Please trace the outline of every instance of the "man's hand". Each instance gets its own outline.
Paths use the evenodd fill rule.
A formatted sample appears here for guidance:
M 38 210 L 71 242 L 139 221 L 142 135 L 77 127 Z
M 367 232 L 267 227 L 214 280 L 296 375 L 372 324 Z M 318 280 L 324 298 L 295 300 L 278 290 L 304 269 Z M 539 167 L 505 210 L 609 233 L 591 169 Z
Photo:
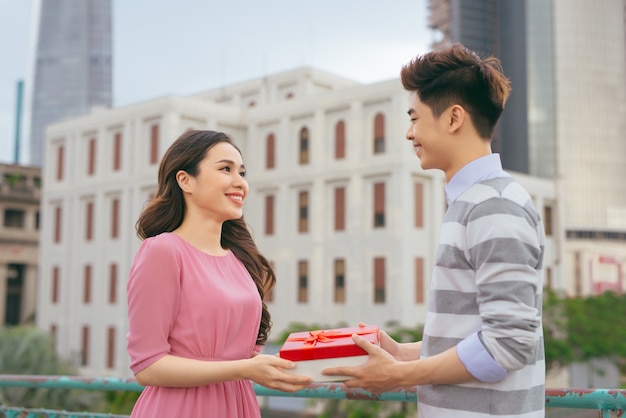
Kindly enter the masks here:
M 421 342 L 399 343 L 392 339 L 385 331 L 381 330 L 379 331 L 380 343 L 380 347 L 382 348 L 394 357 L 397 361 L 409 361 L 418 360 L 420 356 L 421 346 Z
M 402 387 L 399 377 L 402 369 L 402 364 L 396 360 L 393 356 L 382 348 L 371 343 L 365 339 L 357 335 L 353 335 L 352 338 L 355 343 L 369 354 L 369 358 L 365 364 L 353 367 L 335 367 L 322 370 L 322 374 L 330 376 L 335 375 L 342 375 L 354 377 L 343 383 L 349 388 L 362 388 L 372 393 L 376 394 Z

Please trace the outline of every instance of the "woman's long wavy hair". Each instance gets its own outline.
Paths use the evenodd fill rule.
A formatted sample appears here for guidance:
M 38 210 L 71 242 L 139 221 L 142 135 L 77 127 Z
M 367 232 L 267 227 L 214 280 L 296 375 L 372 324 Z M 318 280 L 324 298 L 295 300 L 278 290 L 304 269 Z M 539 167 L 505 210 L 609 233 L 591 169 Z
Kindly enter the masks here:
M 205 130 L 185 131 L 167 150 L 161 162 L 158 174 L 158 189 L 156 194 L 143 210 L 136 224 L 137 235 L 142 239 L 155 236 L 165 232 L 172 232 L 180 226 L 184 218 L 186 206 L 182 191 L 177 183 L 176 174 L 180 169 L 192 176 L 197 176 L 199 172 L 199 163 L 204 159 L 211 148 L 221 142 L 229 143 L 241 153 L 239 149 L 225 133 Z M 269 262 L 259 251 L 242 216 L 241 218 L 224 222 L 222 226 L 221 243 L 222 247 L 230 250 L 244 265 L 255 283 L 262 300 L 262 315 L 256 344 L 266 344 L 271 326 L 271 318 L 265 302 L 265 296 L 272 288 L 276 281 L 275 273 Z

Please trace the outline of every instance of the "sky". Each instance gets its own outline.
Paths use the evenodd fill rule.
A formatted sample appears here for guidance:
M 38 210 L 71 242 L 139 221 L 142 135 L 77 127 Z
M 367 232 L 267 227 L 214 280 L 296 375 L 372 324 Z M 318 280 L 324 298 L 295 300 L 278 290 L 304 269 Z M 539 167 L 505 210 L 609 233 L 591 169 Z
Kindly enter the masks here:
M 168 95 L 188 95 L 305 66 L 311 67 L 366 83 L 398 78 L 400 67 L 416 55 L 427 52 L 432 38 L 427 26 L 426 0 L 324 0 L 306 1 L 280 0 L 183 0 L 176 2 L 169 0 L 113 0 L 113 106 L 118 107 Z M 24 80 L 24 89 L 19 164 L 28 164 L 30 101 L 37 32 L 39 0 L 2 0 L 0 11 L 0 151 L 0 163 L 14 163 L 18 80 Z

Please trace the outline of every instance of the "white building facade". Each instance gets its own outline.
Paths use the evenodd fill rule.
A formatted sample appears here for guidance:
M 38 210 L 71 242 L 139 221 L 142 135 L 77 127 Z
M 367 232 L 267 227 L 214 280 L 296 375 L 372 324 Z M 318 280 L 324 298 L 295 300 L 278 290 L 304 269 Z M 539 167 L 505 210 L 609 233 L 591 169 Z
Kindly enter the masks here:
M 411 144 L 405 140 L 407 97 L 398 80 L 365 85 L 310 69 L 304 68 L 187 97 L 168 97 L 98 113 L 52 126 L 47 132 L 42 207 L 41 253 L 37 325 L 56 334 L 59 353 L 76 358 L 87 375 L 131 376 L 126 348 L 127 314 L 125 286 L 132 261 L 140 242 L 133 227 L 142 209 L 156 188 L 158 164 L 167 147 L 186 129 L 207 129 L 227 132 L 242 150 L 250 188 L 244 211 L 258 247 L 274 265 L 278 281 L 268 304 L 274 323 L 270 340 L 294 322 L 327 326 L 364 322 L 384 327 L 390 320 L 408 327 L 424 323 L 430 277 L 441 222 L 445 211 L 443 173 L 422 170 Z M 530 192 L 538 209 L 548 216 L 545 273 L 552 287 L 563 288 L 561 267 L 563 230 L 559 218 L 556 183 L 513 173 Z

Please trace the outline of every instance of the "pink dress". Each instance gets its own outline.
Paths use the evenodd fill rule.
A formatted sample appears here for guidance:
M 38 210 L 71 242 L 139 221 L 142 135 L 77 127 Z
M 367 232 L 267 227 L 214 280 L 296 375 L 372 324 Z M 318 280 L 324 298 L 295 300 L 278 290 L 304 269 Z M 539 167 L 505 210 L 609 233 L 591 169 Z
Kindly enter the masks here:
M 249 359 L 255 348 L 262 308 L 259 294 L 252 279 L 242 263 L 230 252 L 224 256 L 211 256 L 197 249 L 173 233 L 164 233 L 143 241 L 135 257 L 127 286 L 129 327 L 127 348 L 131 359 L 130 369 L 136 374 L 167 354 L 188 358 L 215 361 Z M 199 387 L 179 388 L 152 386 L 146 387 L 135 405 L 131 417 L 155 418 L 162 417 L 194 417 L 239 418 L 261 417 L 258 403 L 250 381 L 228 381 Z

